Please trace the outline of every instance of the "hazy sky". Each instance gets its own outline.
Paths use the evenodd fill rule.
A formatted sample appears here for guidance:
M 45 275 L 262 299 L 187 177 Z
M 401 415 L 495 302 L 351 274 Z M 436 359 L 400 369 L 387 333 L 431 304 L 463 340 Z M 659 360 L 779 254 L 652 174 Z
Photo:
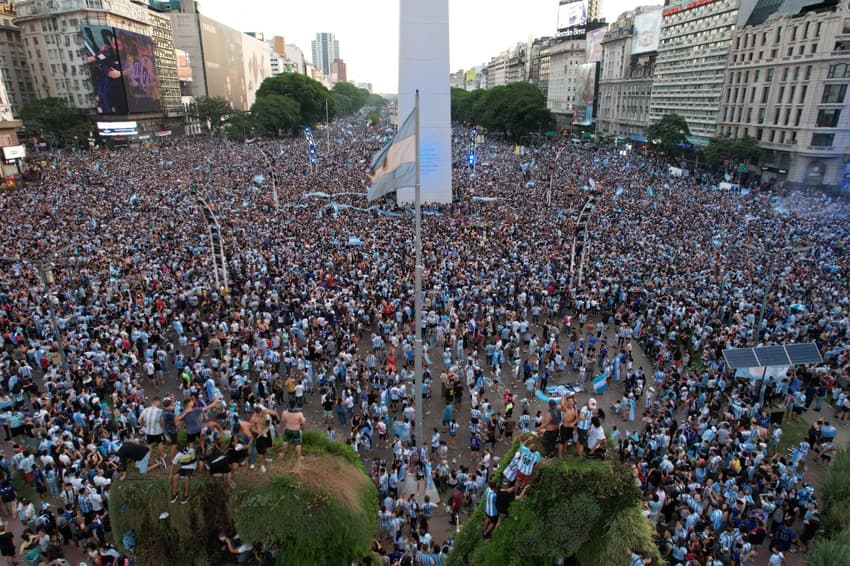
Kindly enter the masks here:
M 201 13 L 242 31 L 260 31 L 269 36 L 282 34 L 288 42 L 300 46 L 309 62 L 311 58 L 311 42 L 316 32 L 333 32 L 339 41 L 342 60 L 346 61 L 348 80 L 360 82 L 372 82 L 375 92 L 396 92 L 398 63 L 398 0 L 200 0 Z M 451 72 L 484 63 L 494 55 L 528 38 L 554 34 L 557 20 L 558 0 L 449 0 L 450 26 Z M 602 11 L 608 22 L 614 21 L 619 14 L 640 5 L 662 4 L 660 0 L 603 0 Z

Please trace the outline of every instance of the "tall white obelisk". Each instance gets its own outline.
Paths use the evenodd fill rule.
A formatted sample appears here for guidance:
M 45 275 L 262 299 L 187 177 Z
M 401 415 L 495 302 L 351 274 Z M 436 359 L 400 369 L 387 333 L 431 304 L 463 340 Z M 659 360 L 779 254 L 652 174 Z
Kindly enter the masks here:
M 399 95 L 398 118 L 400 124 L 413 110 L 416 91 L 420 92 L 420 129 L 421 198 L 423 204 L 436 203 L 450 203 L 452 199 L 451 179 L 452 169 L 450 110 L 449 21 L 448 0 L 400 0 L 399 57 Z M 414 191 L 413 187 L 397 190 L 398 203 L 414 203 Z

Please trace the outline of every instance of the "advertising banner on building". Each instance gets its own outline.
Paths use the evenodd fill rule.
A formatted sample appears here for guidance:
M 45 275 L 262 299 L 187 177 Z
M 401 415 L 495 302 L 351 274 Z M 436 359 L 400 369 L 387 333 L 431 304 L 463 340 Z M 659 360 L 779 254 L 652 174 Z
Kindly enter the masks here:
M 93 100 L 97 114 L 128 114 L 128 109 L 121 63 L 119 55 L 118 43 L 113 27 L 84 25 L 81 29 L 85 51 L 86 61 L 90 64 L 91 76 L 94 89 Z
M 602 45 L 601 43 L 607 30 L 607 27 L 601 27 L 591 31 L 587 31 L 586 36 L 586 54 L 587 62 L 601 62 L 603 53 Z
M 587 8 L 587 0 L 562 0 L 559 6 L 557 28 L 558 32 L 566 36 L 576 39 L 584 38 L 586 30 L 588 9 Z
M 193 79 L 192 72 L 190 55 L 187 51 L 180 49 L 175 49 L 178 73 L 178 79 L 182 82 L 192 82 Z
M 577 88 L 575 96 L 575 109 L 573 119 L 573 124 L 584 126 L 588 126 L 592 124 L 593 120 L 593 115 L 596 93 L 596 83 L 597 63 L 587 63 L 579 66 L 576 76 L 576 80 Z
M 153 45 L 150 37 L 119 28 L 113 28 L 117 39 L 119 56 L 123 72 L 123 79 L 128 108 L 131 113 L 149 113 L 161 111 L 160 98 L 160 92 L 153 50 Z
M 658 6 L 649 11 L 636 15 L 634 21 L 632 43 L 632 54 L 638 54 L 657 51 L 659 42 L 662 14 L 662 8 Z
M 246 79 L 246 103 L 249 109 L 255 100 L 257 90 L 265 79 L 271 76 L 271 66 L 269 54 L 269 46 L 265 42 L 241 33 L 242 39 L 243 67 L 244 75 Z
M 208 93 L 209 97 L 220 96 L 229 101 L 234 109 L 249 110 L 243 60 L 242 33 L 200 14 L 201 39 L 203 50 Z

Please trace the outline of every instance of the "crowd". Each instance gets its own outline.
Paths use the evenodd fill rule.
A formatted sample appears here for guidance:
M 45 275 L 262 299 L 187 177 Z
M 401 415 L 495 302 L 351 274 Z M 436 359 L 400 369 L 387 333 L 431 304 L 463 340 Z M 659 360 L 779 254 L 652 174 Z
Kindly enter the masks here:
M 393 205 L 364 211 L 365 166 L 384 133 L 340 121 L 331 146 L 310 169 L 303 139 L 239 144 L 203 138 L 150 149 L 44 153 L 37 181 L 0 195 L 0 243 L 5 255 L 0 273 L 0 416 L 7 447 L 0 464 L 7 478 L 28 483 L 44 500 L 40 508 L 17 494 L 11 481 L 0 486 L 4 518 L 17 517 L 26 527 L 19 550 L 0 531 L 0 554 L 16 553 L 30 564 L 59 564 L 65 545 L 77 544 L 98 564 L 112 564 L 118 553 L 109 544 L 109 487 L 134 463 L 139 473 L 170 473 L 173 505 L 190 502 L 189 479 L 200 469 L 236 482 L 240 473 L 265 473 L 274 436 L 298 446 L 308 410 L 310 424 L 351 445 L 371 465 L 381 499 L 381 549 L 391 563 L 442 564 L 451 533 L 431 519 L 448 515 L 454 527 L 480 499 L 495 511 L 493 470 L 507 443 L 520 432 L 538 432 L 549 459 L 573 452 L 633 462 L 667 558 L 672 564 L 744 564 L 763 543 L 774 555 L 806 548 L 818 525 L 816 500 L 805 476 L 807 461 L 830 458 L 836 429 L 848 416 L 847 206 L 822 195 L 785 194 L 763 187 L 745 196 L 712 191 L 713 178 L 672 177 L 652 155 L 621 154 L 617 149 L 578 144 L 559 154 L 555 145 L 517 153 L 514 146 L 489 136 L 473 170 L 466 165 L 469 131 L 455 130 L 455 203 L 427 208 L 424 223 L 426 374 L 427 438 L 416 438 L 413 402 L 413 286 L 412 221 Z M 752 344 L 817 341 L 825 362 L 772 380 L 761 403 L 757 382 L 736 378 L 723 366 L 722 349 Z M 792 453 L 777 451 L 782 429 L 771 425 L 772 407 L 781 406 L 791 418 L 814 406 L 824 417 Z M 581 288 L 569 268 L 576 216 L 590 193 L 596 195 Z M 228 286 L 217 280 L 200 195 L 219 217 Z M 539 403 L 537 392 L 564 383 L 577 384 L 578 395 Z M 598 375 L 605 375 L 608 393 L 587 397 Z M 230 542 L 228 552 L 248 561 L 252 548 Z M 545 204 L 550 175 L 554 181 L 552 206 Z M 51 272 L 43 285 L 38 269 Z

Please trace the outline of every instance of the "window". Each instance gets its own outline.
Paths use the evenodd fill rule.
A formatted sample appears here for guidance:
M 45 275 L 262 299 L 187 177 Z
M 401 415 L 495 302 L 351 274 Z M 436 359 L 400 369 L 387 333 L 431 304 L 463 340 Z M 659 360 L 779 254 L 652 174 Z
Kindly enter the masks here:
M 763 136 L 763 128 L 758 128 L 756 132 L 756 137 L 757 141 L 761 141 Z
M 783 70 L 782 81 L 784 82 L 788 80 L 789 68 L 787 67 L 786 66 Z
M 810 80 L 812 71 L 812 65 L 807 65 L 805 75 L 804 80 Z
M 792 29 L 791 41 L 795 41 L 796 40 L 797 30 L 798 29 L 796 25 Z
M 810 22 L 806 22 L 804 27 L 803 38 L 804 39 L 808 39 L 810 26 Z
M 796 81 L 799 79 L 799 72 L 800 68 L 799 66 L 794 68 L 794 75 L 793 80 Z
M 758 118 L 758 124 L 763 124 L 764 122 L 766 109 L 763 107 L 759 109 Z
M 784 96 L 785 87 L 781 86 L 779 89 L 776 101 L 778 105 L 783 100 Z
M 761 104 L 766 104 L 768 99 L 769 93 L 769 87 L 764 87 L 762 90 Z
M 811 46 L 810 52 L 813 54 L 816 53 L 817 49 L 817 43 L 812 43 Z
M 834 134 L 830 133 L 829 134 L 823 133 L 814 133 L 812 136 L 811 145 L 817 147 L 831 147 L 833 143 L 834 138 Z
M 752 121 L 752 113 L 753 109 L 751 106 L 747 111 L 747 120 L 746 118 L 747 123 L 753 122 Z
M 770 140 L 769 138 L 770 143 L 774 143 L 775 141 L 776 130 L 771 130 L 770 133 Z
M 762 34 L 761 43 L 761 45 L 766 45 L 767 41 L 767 34 L 766 32 Z
M 847 86 L 846 84 L 839 85 L 833 84 L 831 85 L 825 85 L 821 103 L 828 104 L 840 104 L 844 102 Z
M 788 47 L 787 52 L 787 57 L 791 57 L 793 54 L 793 47 Z
M 818 112 L 816 124 L 816 127 L 821 127 L 832 128 L 837 127 L 841 111 L 840 109 L 823 109 Z
M 781 26 L 779 27 L 777 27 L 775 35 L 775 43 L 779 43 L 781 40 L 781 30 L 782 30 Z
M 770 57 L 772 58 L 776 58 L 778 54 L 778 50 L 775 48 L 771 50 L 771 54 Z
M 767 71 L 765 81 L 769 83 L 770 82 L 772 82 L 773 76 L 773 70 L 772 68 L 768 68 Z
M 758 83 L 760 75 L 760 71 L 761 70 L 757 69 L 754 74 L 754 82 Z
M 791 109 L 790 108 L 786 108 L 785 113 L 783 126 L 788 126 L 789 122 Z
M 829 66 L 827 78 L 850 78 L 850 64 L 843 63 Z
M 807 85 L 802 85 L 801 88 L 799 101 L 801 104 L 805 102 L 807 91 Z
M 779 123 L 780 114 L 781 112 L 781 108 L 777 107 L 775 110 L 773 121 L 773 124 L 776 125 Z
M 795 127 L 799 127 L 801 120 L 802 112 L 802 108 L 798 108 L 796 114 L 795 123 Z

